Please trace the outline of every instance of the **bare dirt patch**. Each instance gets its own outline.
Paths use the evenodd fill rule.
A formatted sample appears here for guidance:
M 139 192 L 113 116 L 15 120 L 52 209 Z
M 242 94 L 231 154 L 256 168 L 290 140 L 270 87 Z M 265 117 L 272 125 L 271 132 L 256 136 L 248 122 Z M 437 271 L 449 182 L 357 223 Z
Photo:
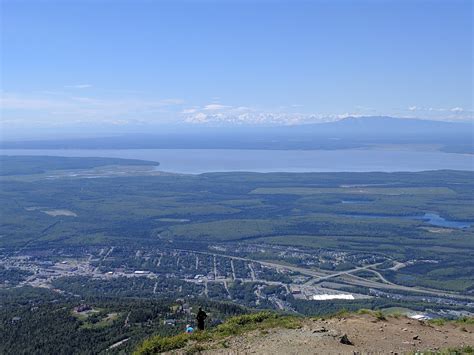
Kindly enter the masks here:
M 218 344 L 209 344 L 210 347 L 219 346 L 219 348 L 204 350 L 204 354 L 349 354 L 385 354 L 396 353 L 400 354 L 413 353 L 417 351 L 437 351 L 450 348 L 460 348 L 468 346 L 474 346 L 474 325 L 450 323 L 440 326 L 403 317 L 398 318 L 390 317 L 385 320 L 378 320 L 372 315 L 357 315 L 346 318 L 322 320 L 304 320 L 300 329 L 273 329 L 262 331 L 256 331 L 239 336 L 229 338 Z M 343 344 L 349 342 L 354 345 Z

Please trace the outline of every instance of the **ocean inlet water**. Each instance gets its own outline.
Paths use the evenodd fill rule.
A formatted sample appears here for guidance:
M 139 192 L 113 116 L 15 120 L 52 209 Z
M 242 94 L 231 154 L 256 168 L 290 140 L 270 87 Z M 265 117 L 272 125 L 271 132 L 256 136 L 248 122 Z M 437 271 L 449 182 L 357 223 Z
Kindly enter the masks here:
M 449 153 L 437 151 L 375 150 L 352 149 L 348 150 L 249 150 L 203 149 L 142 149 L 108 150 L 90 149 L 82 150 L 70 149 L 44 150 L 40 149 L 0 150 L 1 155 L 39 155 L 77 157 L 105 157 L 138 159 L 156 161 L 160 163 L 159 170 L 177 173 L 197 174 L 211 172 L 245 171 L 252 172 L 366 172 L 391 172 L 404 171 L 408 172 L 445 169 L 474 171 L 474 155 Z

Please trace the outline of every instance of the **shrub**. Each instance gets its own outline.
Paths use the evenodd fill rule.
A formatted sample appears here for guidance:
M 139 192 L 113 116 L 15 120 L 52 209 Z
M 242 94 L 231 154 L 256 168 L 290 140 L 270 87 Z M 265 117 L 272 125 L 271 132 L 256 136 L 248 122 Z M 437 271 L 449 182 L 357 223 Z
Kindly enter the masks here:
M 224 323 L 217 327 L 216 331 L 219 335 L 224 336 L 233 335 L 256 329 L 265 329 L 279 327 L 294 329 L 299 327 L 300 323 L 297 317 L 289 316 L 281 316 L 277 314 L 265 311 L 256 313 L 248 314 L 230 318 Z
M 382 311 L 378 310 L 374 312 L 374 316 L 375 316 L 377 320 L 382 320 L 382 321 L 386 320 L 386 318 Z
M 150 355 L 162 352 L 178 349 L 184 347 L 190 338 L 187 334 L 184 333 L 169 337 L 164 337 L 156 336 L 146 340 L 140 345 L 135 354 L 146 355 Z

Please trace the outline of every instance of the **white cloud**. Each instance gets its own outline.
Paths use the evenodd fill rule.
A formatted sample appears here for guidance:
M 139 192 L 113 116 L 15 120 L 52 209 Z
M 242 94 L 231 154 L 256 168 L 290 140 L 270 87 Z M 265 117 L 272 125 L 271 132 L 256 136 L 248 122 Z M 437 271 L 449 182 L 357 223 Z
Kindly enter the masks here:
M 65 108 L 69 106 L 66 102 L 59 100 L 43 98 L 38 98 L 26 97 L 9 94 L 2 94 L 0 98 L 0 109 L 4 110 L 8 109 L 15 110 L 43 110 L 52 109 Z
M 181 111 L 181 114 L 190 114 L 198 112 L 198 109 L 196 108 L 187 108 L 189 109 L 185 109 Z
M 185 122 L 199 124 L 222 125 L 293 125 L 334 121 L 349 117 L 355 117 L 375 115 L 385 115 L 399 117 L 443 120 L 473 121 L 473 109 L 467 109 L 453 105 L 449 108 L 426 107 L 417 105 L 382 112 L 367 106 L 357 106 L 352 110 L 336 112 L 327 112 L 300 110 L 293 106 L 279 106 L 269 109 L 265 109 L 240 105 L 231 106 L 218 103 L 209 103 L 205 105 L 185 107 L 183 99 L 173 98 L 147 99 L 143 95 L 129 94 L 125 97 L 104 98 L 85 95 L 86 91 L 75 91 L 75 96 L 69 91 L 63 92 L 46 92 L 30 94 L 24 94 L 0 92 L 0 107 L 3 124 L 28 126 L 26 122 L 33 124 L 65 125 L 75 122 L 91 122 L 111 124 L 115 125 L 168 123 Z
M 345 117 L 351 116 L 351 114 L 337 115 L 332 115 L 309 114 L 279 111 L 271 111 L 261 110 L 244 106 L 240 106 L 236 107 L 223 105 L 216 105 L 212 104 L 199 108 L 186 109 L 181 112 L 184 116 L 185 122 L 199 124 L 207 123 L 220 125 L 229 124 L 241 125 L 245 124 L 262 125 L 294 125 L 306 123 L 324 122 L 331 121 Z
M 185 122 L 190 123 L 205 123 L 209 122 L 208 117 L 207 115 L 201 112 L 198 112 L 198 113 L 191 115 L 185 118 Z
M 65 88 L 72 89 L 83 89 L 90 88 L 93 86 L 90 84 L 75 84 L 73 85 L 68 85 L 64 86 Z
M 164 106 L 167 105 L 171 106 L 174 105 L 179 105 L 184 104 L 184 100 L 183 99 L 169 98 L 170 99 L 165 99 L 159 100 L 160 104 Z
M 280 106 L 272 110 L 266 110 L 243 106 L 230 106 L 219 104 L 211 104 L 201 107 L 194 107 L 181 111 L 185 121 L 189 123 L 223 125 L 229 124 L 234 125 L 241 125 L 245 124 L 256 125 L 292 125 L 327 122 L 335 121 L 349 117 L 378 116 L 389 116 L 405 118 L 413 118 L 437 120 L 446 120 L 469 121 L 473 119 L 472 111 L 467 111 L 460 107 L 448 108 L 440 108 L 426 107 L 414 105 L 404 109 L 394 109 L 390 111 L 381 112 L 374 108 L 367 106 L 356 106 L 354 110 L 341 113 L 321 113 L 323 112 L 307 113 L 296 112 L 286 106 Z
M 119 120 L 133 118 L 153 120 L 160 117 L 170 116 L 177 117 L 177 109 L 184 101 L 180 99 L 171 98 L 167 99 L 155 99 L 129 98 L 121 99 L 117 98 L 109 99 L 83 96 L 51 95 L 44 94 L 40 96 L 9 93 L 1 93 L 0 98 L 0 108 L 2 115 L 2 119 L 13 121 L 17 118 L 25 119 L 29 116 L 32 123 L 48 123 L 64 121 L 65 123 L 73 121 L 77 119 L 98 122 L 111 122 L 111 120 Z M 165 114 L 170 111 L 173 111 L 173 115 Z
M 408 107 L 409 112 L 410 111 L 420 111 L 439 112 L 465 112 L 465 111 L 462 107 L 444 108 L 429 107 L 415 106 L 412 106 Z
M 402 110 L 391 114 L 392 116 L 410 118 L 427 119 L 441 121 L 474 121 L 474 113 L 472 109 L 466 109 L 458 106 L 450 108 L 442 107 L 433 107 L 415 106 L 416 105 L 408 107 L 405 111 Z M 410 114 L 406 115 L 407 111 L 410 111 Z
M 209 104 L 204 106 L 204 110 L 220 110 L 230 108 L 230 106 L 223 105 L 213 103 L 215 104 Z

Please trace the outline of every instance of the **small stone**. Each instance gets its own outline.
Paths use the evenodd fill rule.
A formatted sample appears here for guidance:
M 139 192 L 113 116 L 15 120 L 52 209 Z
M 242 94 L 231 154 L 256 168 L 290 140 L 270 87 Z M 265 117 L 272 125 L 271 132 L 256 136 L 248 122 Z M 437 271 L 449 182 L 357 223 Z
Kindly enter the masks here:
M 403 329 L 401 330 L 405 332 L 409 330 L 407 328 L 403 328 Z
M 345 334 L 340 337 L 340 343 L 347 345 L 353 345 L 353 343 L 351 342 L 346 334 Z
M 418 340 L 419 338 L 418 334 L 417 336 L 416 334 L 414 337 L 413 335 L 413 340 Z
M 313 330 L 313 333 L 321 333 L 329 331 L 324 327 L 323 327 Z

